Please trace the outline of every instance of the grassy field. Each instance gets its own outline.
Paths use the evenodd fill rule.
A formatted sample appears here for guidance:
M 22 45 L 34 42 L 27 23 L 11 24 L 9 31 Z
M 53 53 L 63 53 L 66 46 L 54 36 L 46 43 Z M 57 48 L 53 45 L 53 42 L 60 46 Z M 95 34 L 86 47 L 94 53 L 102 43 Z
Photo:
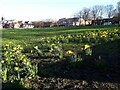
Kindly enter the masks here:
M 20 42 L 25 42 L 34 41 L 32 40 L 36 41 L 41 38 L 44 37 L 51 37 L 57 35 L 55 36 L 59 35 L 72 34 L 78 33 L 76 34 L 81 33 L 85 31 L 101 30 L 111 30 L 120 28 L 117 26 L 113 26 L 99 27 L 95 26 L 97 27 L 86 26 L 88 27 L 62 27 L 48 28 L 28 29 L 3 29 L 2 32 L 2 39 L 4 42 L 9 40 L 12 41 L 16 41 L 22 43 Z
M 32 88 L 37 90 L 40 89 L 50 89 L 54 90 L 59 89 L 67 89 L 71 90 L 76 89 L 80 89 L 82 86 L 82 89 L 89 88 L 96 88 L 96 86 L 99 88 L 110 88 L 114 86 L 113 90 L 117 90 L 116 89 L 120 84 L 120 76 L 119 78 L 120 72 L 120 36 L 120 27 L 116 26 L 98 26 L 90 27 L 92 26 L 87 26 L 85 27 L 64 27 L 46 28 L 24 29 L 3 29 L 2 32 L 2 40 L 3 44 L 2 49 L 2 55 L 3 57 L 1 62 L 2 64 L 3 76 L 4 88 L 9 87 L 15 84 L 16 84 L 20 87 L 28 88 Z M 107 82 L 105 87 L 104 85 L 106 81 Z M 118 84 L 113 84 L 116 83 Z

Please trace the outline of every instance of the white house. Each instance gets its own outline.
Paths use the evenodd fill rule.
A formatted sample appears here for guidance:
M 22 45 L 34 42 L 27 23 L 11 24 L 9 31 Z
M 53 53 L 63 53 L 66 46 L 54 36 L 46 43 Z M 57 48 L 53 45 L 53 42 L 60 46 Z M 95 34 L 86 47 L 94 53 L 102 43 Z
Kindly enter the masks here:
M 20 28 L 20 24 L 18 23 L 14 23 L 14 28 Z
M 34 28 L 34 25 L 30 24 L 25 24 L 24 23 L 23 28 Z
M 87 25 L 92 24 L 92 20 L 86 20 L 86 21 L 83 19 L 79 19 L 78 23 L 80 24 L 78 25 Z
M 34 24 L 33 26 L 32 22 L 28 21 L 25 21 L 23 25 L 23 28 L 34 28 Z

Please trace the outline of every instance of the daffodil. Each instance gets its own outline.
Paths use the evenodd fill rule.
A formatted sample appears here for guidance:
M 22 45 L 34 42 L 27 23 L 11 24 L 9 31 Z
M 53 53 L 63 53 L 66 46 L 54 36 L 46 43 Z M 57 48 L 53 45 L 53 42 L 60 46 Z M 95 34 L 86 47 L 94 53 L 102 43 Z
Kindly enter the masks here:
M 93 39 L 94 38 L 96 37 L 96 33 L 92 32 Z
M 101 33 L 101 37 L 107 37 L 107 35 L 108 33 L 104 31 L 104 32 Z
M 15 48 L 14 46 L 13 50 L 17 50 L 16 46 Z
M 51 44 L 51 46 L 55 46 L 55 44 Z
M 79 49 L 82 50 L 84 50 L 84 48 Z
M 4 45 L 7 46 L 9 46 L 9 44 Z
M 72 54 L 74 53 L 70 50 L 69 50 L 65 53 L 69 55 Z
M 15 70 L 18 71 L 19 67 L 14 67 Z
M 6 61 L 10 59 L 6 58 Z
M 56 49 L 60 47 L 56 46 L 54 46 L 55 49 L 56 47 Z
M 85 38 L 85 36 L 82 37 Z
M 9 42 L 9 44 L 12 44 L 12 42 Z
M 4 48 L 4 50 L 7 50 L 7 48 Z
M 38 49 L 38 46 L 33 47 L 36 49 Z
M 18 47 L 21 47 L 19 44 Z
M 6 54 L 8 54 L 8 51 L 6 51 Z
M 18 66 L 18 63 L 15 63 L 16 66 Z
M 1 62 L 2 63 L 4 63 L 3 59 Z
M 90 48 L 90 45 L 86 44 L 84 49 L 86 49 Z
M 71 38 L 71 35 L 68 35 L 68 38 Z
M 25 63 L 28 61 L 25 59 L 22 61 Z
M 23 50 L 23 47 L 20 47 L 20 50 Z
M 32 77 L 30 76 L 27 78 L 32 79 Z

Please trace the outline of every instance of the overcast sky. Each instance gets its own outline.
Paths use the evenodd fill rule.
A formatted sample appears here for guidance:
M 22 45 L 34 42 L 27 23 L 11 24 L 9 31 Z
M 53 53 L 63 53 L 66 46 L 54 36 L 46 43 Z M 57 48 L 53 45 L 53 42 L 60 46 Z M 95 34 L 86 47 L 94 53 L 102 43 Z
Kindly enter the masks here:
M 57 19 L 66 17 L 70 18 L 68 17 L 73 17 L 74 13 L 78 12 L 81 9 L 85 7 L 91 7 L 95 5 L 106 5 L 111 4 L 115 6 L 116 7 L 118 1 L 120 1 L 120 0 L 0 0 L 0 17 L 2 17 L 2 16 L 6 18 L 6 19 L 10 19 L 25 20 L 31 20 L 29 21 L 38 20 L 42 20 L 50 18 L 57 20 Z

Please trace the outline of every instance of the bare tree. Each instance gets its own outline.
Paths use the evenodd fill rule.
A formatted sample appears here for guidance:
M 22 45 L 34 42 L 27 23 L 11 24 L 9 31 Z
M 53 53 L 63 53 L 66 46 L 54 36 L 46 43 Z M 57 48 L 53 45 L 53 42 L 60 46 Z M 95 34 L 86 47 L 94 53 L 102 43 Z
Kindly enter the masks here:
M 109 19 L 113 17 L 115 14 L 116 8 L 115 10 L 113 5 L 108 5 L 105 7 L 107 16 Z
M 78 21 L 78 17 L 79 19 L 77 12 L 75 15 L 74 13 L 73 20 L 74 25 L 75 27 Z
M 83 15 L 83 11 L 81 9 L 79 12 L 75 14 L 78 19 L 79 17 L 80 23 L 79 21 L 79 25 L 81 25 L 81 20 Z
M 81 26 L 81 20 L 83 15 L 83 11 L 79 11 L 79 14 L 78 12 L 80 23 L 79 23 Z
M 84 8 L 83 10 L 82 17 L 85 21 L 85 25 L 86 25 L 86 21 L 90 19 L 90 9 L 88 8 Z
M 44 23 L 43 21 L 33 21 L 35 22 L 31 22 L 34 24 L 35 28 L 43 27 Z
M 43 20 L 45 22 L 54 22 L 54 20 L 50 18 Z
M 96 5 L 92 7 L 91 11 L 91 15 L 94 21 L 94 26 L 95 24 L 95 20 L 101 18 L 102 18 L 103 12 L 103 7 L 105 6 L 100 5 Z
M 117 4 L 117 8 L 119 14 L 120 12 L 120 0 Z
M 118 19 L 119 25 L 120 23 L 120 0 L 117 4 L 117 9 L 118 17 L 117 15 Z

